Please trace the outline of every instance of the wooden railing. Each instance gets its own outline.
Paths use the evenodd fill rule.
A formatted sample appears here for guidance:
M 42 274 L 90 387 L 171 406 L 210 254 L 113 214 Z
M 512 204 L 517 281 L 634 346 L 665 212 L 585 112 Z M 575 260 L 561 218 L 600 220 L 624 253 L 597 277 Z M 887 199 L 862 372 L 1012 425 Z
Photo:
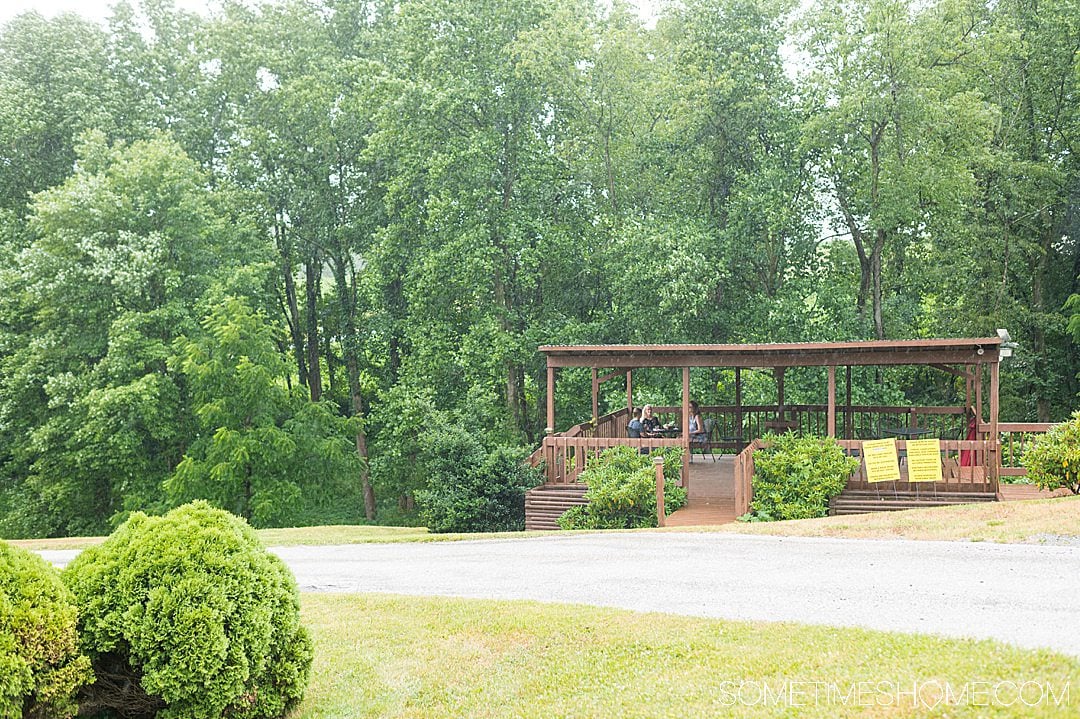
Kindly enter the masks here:
M 1050 423 L 998 423 L 998 436 L 1001 446 L 1000 466 L 999 475 L 1009 477 L 1026 476 L 1027 472 L 1026 468 L 1022 466 L 1021 461 L 1024 452 L 1029 448 L 1036 437 L 1046 432 L 1054 425 Z M 990 439 L 990 425 L 982 422 L 979 426 L 979 437 L 985 439 Z
M 660 447 L 683 447 L 683 439 L 647 438 L 638 439 L 573 436 L 549 436 L 544 438 L 540 451 L 546 470 L 548 484 L 567 484 L 577 482 L 580 475 L 599 454 L 606 449 L 617 446 L 627 446 L 647 451 Z
M 995 445 L 989 436 L 989 424 L 980 424 L 978 440 L 961 439 L 966 431 L 964 407 L 838 406 L 837 411 L 837 434 L 845 437 L 838 442 L 850 452 L 861 451 L 859 440 L 880 437 L 884 428 L 896 426 L 930 428 L 941 442 L 944 481 L 938 485 L 918 485 L 930 491 L 996 491 L 998 478 L 1024 476 L 1027 470 L 1020 465 L 1020 457 L 1036 436 L 1048 430 L 1052 425 L 1043 423 L 999 423 L 999 442 Z M 528 458 L 533 467 L 545 463 L 548 484 L 574 483 L 591 458 L 611 446 L 629 446 L 647 449 L 664 446 L 682 446 L 682 438 L 633 440 L 626 437 L 629 410 L 621 408 L 590 422 L 575 425 L 562 434 L 551 436 Z M 747 444 L 766 433 L 766 423 L 775 421 L 779 408 L 769 405 L 751 405 L 738 408 L 731 406 L 702 407 L 702 414 L 716 422 L 713 438 L 721 448 L 736 451 L 736 492 L 740 491 L 740 472 L 749 471 L 752 478 L 754 444 Z M 826 405 L 792 405 L 785 407 L 785 417 L 795 424 L 800 434 L 826 435 Z M 682 424 L 680 407 L 658 405 L 653 412 L 664 423 Z M 749 505 L 751 494 L 747 478 L 742 501 L 737 498 L 736 509 L 744 514 Z M 872 488 L 880 485 L 867 485 L 861 469 L 847 485 L 852 488 Z M 898 448 L 902 453 L 906 448 L 905 442 L 898 439 Z M 907 487 L 904 481 L 896 487 Z
M 962 439 L 965 427 L 965 412 L 962 406 L 935 407 L 885 406 L 851 406 L 837 405 L 836 410 L 836 436 L 848 439 L 869 439 L 882 436 L 884 429 L 890 427 L 917 427 L 931 429 L 933 434 L 944 439 Z M 785 422 L 798 434 L 823 436 L 827 434 L 827 405 L 786 405 L 781 419 L 776 405 L 720 406 L 702 407 L 703 417 L 713 419 L 721 437 L 740 442 L 763 436 L 770 431 L 777 431 L 777 421 Z M 664 412 L 672 411 L 677 422 L 678 409 L 663 407 Z
M 906 449 L 907 441 L 896 439 L 897 451 L 901 459 L 901 482 L 871 483 L 867 481 L 864 462 L 860 464 L 859 468 L 848 480 L 847 489 L 859 490 L 876 489 L 884 491 L 967 492 L 998 492 L 998 470 L 996 458 L 1000 447 L 996 443 L 986 440 L 939 440 L 942 465 L 942 483 L 907 483 Z M 854 440 L 838 440 L 838 444 L 851 456 L 862 458 L 862 442 Z
M 752 480 L 754 473 L 754 463 L 753 454 L 765 445 L 759 440 L 754 440 L 741 452 L 735 456 L 733 473 L 734 483 L 734 511 L 736 518 L 749 512 L 753 494 Z

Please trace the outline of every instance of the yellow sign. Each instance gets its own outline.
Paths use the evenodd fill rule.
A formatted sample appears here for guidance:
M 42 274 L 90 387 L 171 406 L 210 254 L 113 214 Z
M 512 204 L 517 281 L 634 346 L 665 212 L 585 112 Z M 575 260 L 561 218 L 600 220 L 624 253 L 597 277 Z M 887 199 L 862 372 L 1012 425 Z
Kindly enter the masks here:
M 908 458 L 908 482 L 942 482 L 942 466 L 940 452 L 940 443 L 938 439 L 925 439 L 923 440 L 910 440 L 906 443 Z
M 863 441 L 863 451 L 865 463 L 867 481 L 871 483 L 891 481 L 900 481 L 899 466 L 895 439 L 881 439 Z

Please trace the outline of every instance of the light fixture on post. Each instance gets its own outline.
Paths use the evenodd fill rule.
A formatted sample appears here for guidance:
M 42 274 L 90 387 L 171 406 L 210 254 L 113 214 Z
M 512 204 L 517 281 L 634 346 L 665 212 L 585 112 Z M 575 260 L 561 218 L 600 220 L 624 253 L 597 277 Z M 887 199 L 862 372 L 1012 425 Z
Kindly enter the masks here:
M 999 361 L 1012 356 L 1013 354 L 1013 350 L 1017 348 L 1017 343 L 1013 342 L 1007 329 L 999 328 L 997 330 L 997 334 L 1002 341 L 999 350 Z

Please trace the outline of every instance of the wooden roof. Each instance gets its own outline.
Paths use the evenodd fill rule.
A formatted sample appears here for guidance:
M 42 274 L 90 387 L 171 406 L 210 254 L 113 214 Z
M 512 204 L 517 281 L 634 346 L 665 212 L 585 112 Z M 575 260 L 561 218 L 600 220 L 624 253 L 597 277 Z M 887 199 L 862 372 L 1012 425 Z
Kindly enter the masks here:
M 959 339 L 885 340 L 812 343 L 737 344 L 599 345 L 546 345 L 538 348 L 546 355 L 549 367 L 599 367 L 622 368 L 654 367 L 783 367 L 870 365 L 914 365 L 998 363 L 998 350 L 1002 340 L 998 337 Z

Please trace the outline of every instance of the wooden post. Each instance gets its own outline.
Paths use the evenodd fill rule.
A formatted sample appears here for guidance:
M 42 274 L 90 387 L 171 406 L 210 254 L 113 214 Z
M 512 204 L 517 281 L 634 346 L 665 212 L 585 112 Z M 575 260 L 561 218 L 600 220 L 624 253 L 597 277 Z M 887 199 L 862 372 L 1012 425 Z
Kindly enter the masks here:
M 662 457 L 654 457 L 654 462 L 656 481 L 656 495 L 657 517 L 658 527 L 664 527 L 666 523 L 664 488 L 664 461 Z
M 682 377 L 682 421 L 683 425 L 682 432 L 683 455 L 685 459 L 682 464 L 682 469 L 681 474 L 683 487 L 689 488 L 690 437 L 689 433 L 690 367 L 684 367 Z
M 743 440 L 742 394 L 741 371 L 741 367 L 735 367 L 735 403 L 736 407 L 735 416 L 735 435 L 740 445 Z
M 989 472 L 991 487 L 996 494 L 998 490 L 998 479 L 1000 463 L 1000 439 L 998 429 L 999 397 L 999 369 L 1000 365 L 998 361 L 992 361 L 990 365 L 990 405 L 989 409 L 990 413 L 990 461 Z
M 784 394 L 784 375 L 787 368 L 779 367 L 775 367 L 774 374 L 776 383 L 778 403 L 778 415 L 777 420 L 781 422 L 785 421 Z
M 982 423 L 983 419 L 982 408 L 982 392 L 983 366 L 981 362 L 976 364 L 976 371 L 974 379 L 975 391 L 975 407 L 977 420 L 977 424 Z
M 972 406 L 972 378 L 973 368 L 969 365 L 966 366 L 965 389 L 965 411 Z
M 546 426 L 545 430 L 547 434 L 552 434 L 555 430 L 555 405 L 554 400 L 555 378 L 555 368 L 549 365 L 547 368 L 547 399 Z
M 835 366 L 830 365 L 828 368 L 827 414 L 827 436 L 832 437 L 836 437 L 836 387 Z
M 846 383 L 845 412 L 845 438 L 850 440 L 854 438 L 854 425 L 852 413 L 852 402 L 851 398 L 852 382 L 852 375 L 851 366 L 847 365 L 845 369 Z
M 632 412 L 633 408 L 632 385 L 632 370 L 627 370 L 626 375 L 626 403 L 628 412 Z
M 598 370 L 594 366 L 591 370 L 592 402 L 592 423 L 595 429 L 599 415 L 598 410 L 598 397 L 599 389 Z

